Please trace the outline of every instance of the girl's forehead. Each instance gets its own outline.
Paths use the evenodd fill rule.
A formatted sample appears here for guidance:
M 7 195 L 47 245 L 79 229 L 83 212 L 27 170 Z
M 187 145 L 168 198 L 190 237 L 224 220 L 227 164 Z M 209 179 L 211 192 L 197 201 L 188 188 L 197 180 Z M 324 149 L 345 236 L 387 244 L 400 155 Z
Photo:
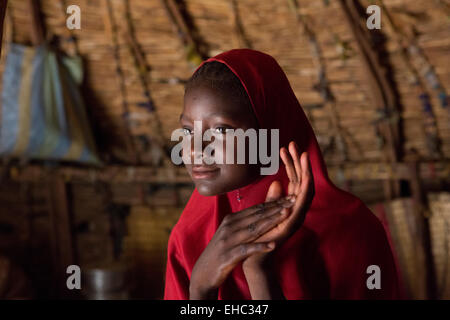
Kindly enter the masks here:
M 252 115 L 250 110 L 241 103 L 239 101 L 222 90 L 205 87 L 199 87 L 197 88 L 193 88 L 186 93 L 184 99 L 184 106 L 183 115 L 186 116 L 189 114 L 197 114 L 203 117 L 210 116 L 220 116 L 239 117 L 237 118 L 246 117 Z

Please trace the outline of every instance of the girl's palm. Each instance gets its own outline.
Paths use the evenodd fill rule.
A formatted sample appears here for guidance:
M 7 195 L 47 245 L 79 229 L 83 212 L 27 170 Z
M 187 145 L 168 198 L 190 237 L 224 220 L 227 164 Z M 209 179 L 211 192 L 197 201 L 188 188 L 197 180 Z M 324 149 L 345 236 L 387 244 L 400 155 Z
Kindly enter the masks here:
M 257 242 L 265 242 L 274 241 L 278 244 L 282 242 L 296 231 L 302 225 L 315 193 L 314 186 L 314 181 L 307 152 L 303 152 L 299 157 L 298 148 L 294 141 L 289 144 L 289 151 L 283 147 L 280 151 L 280 155 L 285 166 L 289 180 L 288 191 L 288 195 L 292 195 L 296 196 L 295 203 L 292 208 L 286 209 L 290 211 L 290 216 L 275 227 L 254 241 Z M 269 188 L 266 198 L 266 202 L 275 200 L 280 198 L 284 195 L 280 181 L 274 181 Z

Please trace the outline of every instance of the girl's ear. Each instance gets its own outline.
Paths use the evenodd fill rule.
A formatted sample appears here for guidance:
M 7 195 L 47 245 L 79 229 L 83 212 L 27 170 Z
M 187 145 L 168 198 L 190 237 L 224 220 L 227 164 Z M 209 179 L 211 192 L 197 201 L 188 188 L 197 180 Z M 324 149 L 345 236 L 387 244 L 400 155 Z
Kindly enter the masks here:
M 272 201 L 280 199 L 283 195 L 283 191 L 282 187 L 281 182 L 277 181 L 273 181 L 268 190 L 266 197 L 266 202 Z

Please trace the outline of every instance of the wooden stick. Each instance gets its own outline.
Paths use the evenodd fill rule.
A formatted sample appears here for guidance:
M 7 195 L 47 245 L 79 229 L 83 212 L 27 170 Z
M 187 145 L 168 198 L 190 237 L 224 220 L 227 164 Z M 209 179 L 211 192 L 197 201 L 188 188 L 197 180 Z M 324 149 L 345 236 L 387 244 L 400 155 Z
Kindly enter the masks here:
M 427 289 L 428 299 L 432 300 L 436 300 L 436 285 L 437 287 L 436 279 L 435 268 L 432 250 L 431 238 L 429 224 L 430 209 L 427 200 L 426 194 L 423 190 L 420 179 L 418 161 L 413 161 L 407 164 L 410 170 L 410 182 L 412 193 L 412 197 L 415 203 L 415 207 L 423 221 L 422 238 L 422 242 L 424 246 L 427 283 Z
M 58 174 L 67 182 L 76 182 L 80 181 L 87 182 L 104 181 L 114 183 L 123 183 L 127 182 L 144 183 L 160 183 L 165 184 L 188 183 L 192 182 L 184 167 L 161 168 L 157 168 L 146 166 L 127 166 L 111 165 L 100 169 L 65 166 L 49 169 L 43 167 L 39 165 L 29 165 L 21 167 L 12 167 L 15 173 L 10 178 L 16 181 L 36 181 L 43 180 L 46 175 L 50 174 Z M 350 163 L 352 162 L 336 166 L 329 166 L 327 167 L 330 178 L 337 179 L 338 175 L 342 175 L 349 180 L 411 180 L 411 173 L 407 162 L 388 163 L 382 162 Z M 418 174 L 423 179 L 435 180 L 438 179 L 448 180 L 450 175 L 450 161 L 442 161 L 438 162 L 432 161 L 430 162 L 420 162 Z
M 323 96 L 324 101 L 323 103 L 328 112 L 332 127 L 333 135 L 335 136 L 330 139 L 335 139 L 338 149 L 340 160 L 343 163 L 348 160 L 348 153 L 347 148 L 336 107 L 336 102 L 333 94 L 326 77 L 327 71 L 325 60 L 320 46 L 315 33 L 310 27 L 304 17 L 300 14 L 298 2 L 292 0 L 287 0 L 294 13 L 297 22 L 301 29 L 302 33 L 304 33 L 310 45 L 311 58 L 312 58 L 314 67 L 318 70 L 317 74 L 318 78 L 318 86 L 324 86 L 318 89 L 326 91 L 326 97 Z
M 130 159 L 133 164 L 137 164 L 139 161 L 139 155 L 137 152 L 133 137 L 130 130 L 128 123 L 129 108 L 128 103 L 127 90 L 125 80 L 125 76 L 122 69 L 121 60 L 118 35 L 118 26 L 115 19 L 114 14 L 113 6 L 110 0 L 103 0 L 102 4 L 104 11 L 104 19 L 105 31 L 110 38 L 112 43 L 113 53 L 116 66 L 116 72 L 119 84 L 122 102 L 122 122 L 123 126 L 126 131 L 125 144 L 126 142 L 127 155 L 132 159 Z
M 250 41 L 245 32 L 242 22 L 237 0 L 229 0 L 230 7 L 232 15 L 231 14 L 232 26 L 235 31 L 235 35 L 236 41 L 237 46 L 235 47 L 241 48 L 243 47 L 252 49 L 252 46 Z
M 176 3 L 172 0 L 163 0 L 163 3 L 166 5 L 170 12 L 173 17 L 176 24 L 182 33 L 188 43 L 194 46 L 195 42 L 193 37 L 188 26 L 187 25 Z
M 72 227 L 67 196 L 66 184 L 62 178 L 58 175 L 50 175 L 48 181 L 48 194 L 50 205 L 51 223 L 53 232 L 52 239 L 52 246 L 54 250 L 54 270 L 57 282 L 56 289 L 59 297 L 63 297 L 68 292 L 66 286 L 66 270 L 68 266 L 75 263 L 75 259 L 73 241 Z
M 40 0 L 28 0 L 29 5 L 31 14 L 31 38 L 33 45 L 37 46 L 45 42 L 45 32 L 44 21 L 43 21 L 40 9 Z
M 204 59 L 208 57 L 208 53 L 204 49 L 202 50 L 199 40 L 192 31 L 187 22 L 181 11 L 179 6 L 176 1 L 172 0 L 160 0 L 168 16 L 172 23 L 176 27 L 178 35 L 181 39 L 183 46 L 186 48 L 190 47 L 196 55 L 200 58 Z
M 79 47 L 77 38 L 75 35 L 74 30 L 67 28 L 65 24 L 63 28 L 62 28 L 65 32 L 68 38 L 70 38 L 72 47 L 70 50 L 70 54 L 72 55 L 79 54 Z M 65 23 L 67 5 L 66 0 L 60 0 L 60 4 L 64 15 L 63 17 L 64 23 Z
M 360 24 L 360 17 L 353 1 L 339 0 L 349 26 L 352 30 L 364 64 L 369 72 L 366 73 L 372 89 L 373 97 L 378 109 L 387 111 L 389 116 L 399 114 L 398 106 L 393 89 L 390 85 L 386 75 L 386 68 L 380 63 L 376 54 L 372 49 L 365 30 Z M 396 162 L 401 158 L 400 153 L 400 130 L 397 122 L 393 124 L 389 121 L 383 121 L 380 125 L 387 143 L 386 150 L 382 153 L 386 161 L 392 162 Z M 386 179 L 385 186 L 385 191 L 387 200 L 400 196 L 400 186 L 399 182 L 391 182 Z
M 3 30 L 3 26 L 6 10 L 7 4 L 7 0 L 5 0 L 0 2 L 0 54 L 1 56 L 2 42 Z
M 385 6 L 383 1 L 380 0 L 380 4 L 384 15 L 393 32 L 393 37 L 398 44 L 400 49 L 399 51 L 406 68 L 411 74 L 414 80 L 413 86 L 414 86 L 413 90 L 418 97 L 429 93 L 428 92 L 418 70 L 414 66 L 411 60 L 412 57 L 408 49 L 413 48 L 419 48 L 419 47 L 414 38 L 410 38 L 403 33 L 396 24 Z M 433 145 L 428 151 L 430 157 L 435 157 L 437 152 L 438 157 L 442 157 L 442 152 L 437 137 L 438 133 L 435 114 L 434 111 L 428 112 L 422 108 L 422 112 L 424 113 L 424 128 L 426 135 L 434 142 L 427 146 L 429 147 Z M 431 65 L 425 55 L 420 50 L 420 55 L 427 64 L 431 66 Z

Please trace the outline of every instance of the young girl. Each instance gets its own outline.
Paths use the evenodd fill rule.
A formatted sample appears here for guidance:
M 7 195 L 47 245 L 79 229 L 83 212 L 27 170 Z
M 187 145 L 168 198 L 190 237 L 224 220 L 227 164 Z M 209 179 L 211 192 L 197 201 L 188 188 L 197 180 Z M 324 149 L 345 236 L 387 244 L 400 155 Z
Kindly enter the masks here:
M 194 121 L 201 121 L 203 131 L 209 129 L 224 136 L 228 129 L 279 129 L 280 156 L 283 164 L 275 175 L 261 175 L 259 164 L 185 164 L 196 187 L 178 222 L 172 230 L 169 241 L 165 291 L 165 299 L 363 299 L 372 298 L 391 299 L 397 297 L 397 276 L 392 254 L 382 224 L 357 197 L 335 187 L 330 180 L 314 133 L 282 69 L 270 55 L 248 49 L 235 49 L 204 61 L 186 85 L 184 108 L 180 120 L 186 135 L 203 134 L 194 132 Z M 192 159 L 199 156 L 193 148 Z

